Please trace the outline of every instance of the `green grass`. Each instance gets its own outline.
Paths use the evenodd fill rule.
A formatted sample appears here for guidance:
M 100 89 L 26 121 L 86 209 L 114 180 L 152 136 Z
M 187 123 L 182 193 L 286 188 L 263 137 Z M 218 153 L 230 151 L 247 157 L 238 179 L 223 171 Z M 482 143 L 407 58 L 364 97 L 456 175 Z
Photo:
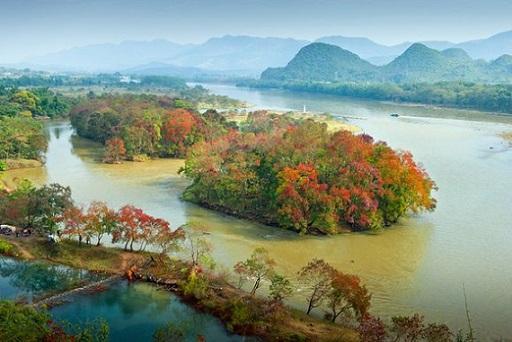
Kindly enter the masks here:
M 0 254 L 10 256 L 17 256 L 17 247 L 7 241 L 0 239 Z

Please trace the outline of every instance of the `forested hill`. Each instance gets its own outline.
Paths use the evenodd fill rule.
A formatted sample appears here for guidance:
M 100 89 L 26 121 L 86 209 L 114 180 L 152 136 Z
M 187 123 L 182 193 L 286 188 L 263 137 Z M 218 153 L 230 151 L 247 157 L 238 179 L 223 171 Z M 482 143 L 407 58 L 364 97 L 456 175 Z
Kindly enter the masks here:
M 337 46 L 321 43 L 313 43 L 301 49 L 298 53 L 288 64 L 285 68 L 269 68 L 263 72 L 262 79 L 271 79 L 284 81 L 289 80 L 326 81 L 361 81 L 378 77 L 378 68 L 351 52 Z
M 404 83 L 427 82 L 462 81 L 484 83 L 512 83 L 512 56 L 504 55 L 493 61 L 473 60 L 464 50 L 455 48 L 439 51 L 428 47 L 420 43 L 413 44 L 402 54 L 385 66 L 375 66 L 349 51 L 336 46 L 323 43 L 313 43 L 302 48 L 292 60 L 284 68 L 269 68 L 262 73 L 261 79 L 267 81 L 299 81 L 342 82 L 383 82 Z

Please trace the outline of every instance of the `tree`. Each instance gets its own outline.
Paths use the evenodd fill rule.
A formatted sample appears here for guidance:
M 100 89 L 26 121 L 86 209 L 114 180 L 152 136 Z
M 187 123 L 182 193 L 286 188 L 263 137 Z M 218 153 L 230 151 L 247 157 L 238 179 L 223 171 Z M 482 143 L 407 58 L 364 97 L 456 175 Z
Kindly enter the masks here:
M 117 214 L 113 209 L 109 208 L 105 202 L 100 202 L 96 201 L 91 203 L 88 209 L 86 217 L 86 229 L 95 236 L 97 241 L 96 245 L 99 246 L 104 235 L 108 234 L 112 234 L 117 228 L 119 224 L 119 218 Z
M 370 306 L 370 302 L 371 296 L 368 292 L 365 286 L 361 285 L 360 280 L 357 276 L 346 274 L 336 270 L 331 273 L 331 288 L 327 295 L 328 305 L 331 310 L 330 316 L 333 323 L 334 323 L 341 313 L 346 314 L 350 312 L 354 314 L 356 318 L 361 319 L 366 315 Z
M 125 242 L 124 249 L 127 250 L 129 245 L 131 251 L 133 251 L 133 243 L 138 240 L 143 229 L 149 218 L 142 210 L 131 205 L 126 205 L 120 209 L 118 213 L 119 221 L 119 226 L 114 231 L 112 235 L 114 243 L 118 241 Z
M 52 323 L 50 315 L 45 311 L 39 311 L 31 307 L 15 303 L 11 301 L 0 301 L 0 341 L 25 341 L 29 342 L 46 341 L 65 340 L 66 334 L 58 327 Z
M 187 147 L 191 146 L 197 138 L 198 131 L 196 132 L 200 121 L 196 116 L 189 111 L 184 109 L 176 109 L 167 112 L 163 127 L 163 142 L 166 147 L 167 152 L 170 156 L 177 157 L 184 156 Z
M 372 316 L 368 314 L 363 317 L 363 318 L 360 322 L 358 329 L 360 340 L 366 342 L 380 342 L 385 341 L 387 337 L 387 333 L 386 328 L 384 324 L 380 318 Z
M 34 191 L 30 198 L 29 205 L 29 209 L 33 214 L 35 227 L 45 233 L 52 234 L 56 233 L 58 229 L 58 225 L 64 212 L 73 206 L 73 202 L 71 196 L 71 189 L 58 184 L 49 184 L 51 185 L 46 185 Z
M 64 229 L 63 234 L 67 235 L 71 237 L 77 237 L 78 239 L 79 247 L 81 244 L 84 236 L 87 234 L 86 215 L 83 210 L 84 209 L 74 206 L 72 206 L 64 211 L 62 217 L 62 221 L 64 225 Z
M 240 276 L 244 276 L 247 278 L 255 280 L 250 293 L 253 297 L 261 284 L 261 281 L 265 279 L 270 280 L 274 273 L 274 260 L 269 257 L 268 253 L 266 249 L 259 247 L 261 248 L 256 248 L 248 259 L 242 262 L 238 262 L 234 267 L 235 272 L 237 272 Z
M 158 233 L 155 240 L 154 244 L 159 247 L 161 251 L 160 254 L 163 255 L 170 253 L 172 251 L 179 249 L 181 244 L 185 239 L 186 235 L 184 229 L 181 227 L 173 231 L 171 229 L 168 225 L 167 227 L 162 227 Z
M 117 137 L 115 137 L 106 141 L 105 148 L 105 153 L 103 161 L 107 163 L 115 164 L 118 163 L 126 157 L 126 149 L 123 140 Z
M 179 236 L 172 234 L 175 233 L 171 231 L 169 222 L 163 219 L 147 215 L 146 221 L 142 227 L 139 238 L 141 241 L 139 250 L 145 250 L 148 244 L 163 244 L 170 248 L 172 244 L 172 239 L 176 238 Z M 169 240 L 171 241 L 166 241 L 166 239 Z
M 395 335 L 395 341 L 413 342 L 418 340 L 422 337 L 425 326 L 424 321 L 424 317 L 418 314 L 413 314 L 415 315 L 409 317 L 405 316 L 398 316 L 392 317 L 392 325 L 391 330 Z
M 269 287 L 270 292 L 270 296 L 274 302 L 282 302 L 285 298 L 290 297 L 293 293 L 293 287 L 290 280 L 283 276 L 278 274 L 274 274 L 271 278 L 271 283 Z
M 320 306 L 331 289 L 331 284 L 333 268 L 326 262 L 320 259 L 314 259 L 310 262 L 299 271 L 298 276 L 299 280 L 304 287 L 308 294 L 307 299 L 308 306 L 306 312 L 308 316 L 313 308 Z
M 323 232 L 333 232 L 337 225 L 337 217 L 334 211 L 333 202 L 328 193 L 327 194 L 328 185 L 320 183 L 318 179 L 318 174 L 314 166 L 300 163 L 296 168 L 286 167 L 279 173 L 280 184 L 277 190 L 277 197 L 279 208 L 279 213 L 285 224 L 303 233 L 309 232 L 313 229 L 317 229 Z
M 216 265 L 211 255 L 212 247 L 210 243 L 196 234 L 191 233 L 188 237 L 192 264 L 194 267 L 202 265 L 212 268 Z

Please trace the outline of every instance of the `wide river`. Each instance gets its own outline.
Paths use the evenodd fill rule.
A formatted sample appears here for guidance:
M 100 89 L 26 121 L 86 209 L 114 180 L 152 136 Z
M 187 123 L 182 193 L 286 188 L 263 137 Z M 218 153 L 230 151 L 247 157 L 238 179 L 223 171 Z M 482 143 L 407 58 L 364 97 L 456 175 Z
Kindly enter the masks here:
M 125 163 L 121 165 L 106 165 L 97 162 L 101 149 L 98 145 L 76 137 L 68 123 L 52 123 L 48 125 L 50 140 L 45 168 L 11 172 L 11 176 L 26 177 L 38 183 L 56 182 L 71 186 L 76 201 L 86 203 L 92 200 L 103 200 L 116 207 L 131 203 L 170 221 L 174 227 L 190 221 L 203 226 L 210 234 L 205 236 L 214 244 L 214 255 L 221 267 L 231 268 L 236 261 L 244 259 L 258 246 L 264 246 L 277 262 L 280 271 L 291 276 L 313 258 L 322 258 L 341 270 L 359 275 L 373 294 L 372 311 L 387 318 L 399 314 L 423 313 L 428 320 L 446 322 L 454 329 L 467 328 L 463 289 L 464 284 L 473 325 L 482 339 L 512 336 L 512 147 L 498 135 L 512 129 L 512 117 L 498 116 L 476 112 L 358 101 L 336 97 L 271 90 L 261 91 L 222 85 L 204 85 L 215 93 L 246 101 L 258 108 L 303 110 L 303 106 L 314 112 L 328 112 L 338 115 L 377 139 L 387 141 L 393 148 L 410 150 L 437 183 L 439 190 L 434 194 L 439 203 L 435 212 L 406 218 L 392 228 L 377 234 L 349 234 L 330 237 L 301 237 L 293 233 L 233 218 L 180 201 L 180 193 L 189 183 L 176 173 L 183 162 L 174 160 L 159 160 L 142 163 Z M 305 305 L 298 295 L 291 303 L 301 308 Z M 399 113 L 400 117 L 390 117 L 390 113 Z

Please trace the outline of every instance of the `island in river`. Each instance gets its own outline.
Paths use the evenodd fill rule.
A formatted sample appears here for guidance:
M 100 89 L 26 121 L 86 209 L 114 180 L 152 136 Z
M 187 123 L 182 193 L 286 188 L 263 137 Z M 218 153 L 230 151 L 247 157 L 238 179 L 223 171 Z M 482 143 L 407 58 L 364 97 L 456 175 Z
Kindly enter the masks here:
M 326 238 L 309 236 L 301 237 L 289 232 L 226 216 L 180 200 L 180 195 L 190 182 L 176 174 L 184 161 L 162 160 L 114 165 L 98 163 L 102 156 L 102 146 L 76 137 L 68 123 L 48 123 L 50 138 L 45 168 L 10 171 L 9 176 L 27 177 L 41 184 L 57 182 L 72 186 L 76 202 L 86 203 L 96 199 L 106 200 L 114 208 L 130 202 L 149 211 L 153 215 L 166 218 L 176 227 L 191 220 L 211 234 L 205 236 L 214 246 L 213 255 L 219 264 L 231 268 L 237 261 L 246 258 L 254 247 L 264 246 L 277 262 L 279 271 L 292 276 L 309 260 L 315 257 L 324 259 L 336 268 L 360 275 L 373 294 L 372 311 L 385 317 L 421 311 L 429 320 L 447 322 L 453 329 L 466 328 L 462 283 L 465 284 L 474 326 L 481 339 L 512 335 L 508 322 L 512 319 L 509 307 L 511 275 L 503 271 L 511 258 L 509 227 L 512 217 L 507 204 L 510 200 L 512 153 L 508 145 L 497 135 L 510 129 L 512 120 L 505 116 L 493 116 L 485 113 L 360 101 L 324 95 L 300 94 L 277 90 L 251 90 L 222 85 L 204 85 L 217 93 L 253 103 L 258 108 L 301 111 L 304 106 L 315 112 L 330 112 L 348 120 L 376 138 L 387 141 L 392 147 L 409 149 L 428 170 L 439 186 L 436 212 L 403 220 L 395 227 L 377 235 L 359 234 L 343 235 Z M 295 295 L 289 302 L 299 308 L 303 308 L 303 298 Z M 399 118 L 390 118 L 389 113 L 399 113 Z

